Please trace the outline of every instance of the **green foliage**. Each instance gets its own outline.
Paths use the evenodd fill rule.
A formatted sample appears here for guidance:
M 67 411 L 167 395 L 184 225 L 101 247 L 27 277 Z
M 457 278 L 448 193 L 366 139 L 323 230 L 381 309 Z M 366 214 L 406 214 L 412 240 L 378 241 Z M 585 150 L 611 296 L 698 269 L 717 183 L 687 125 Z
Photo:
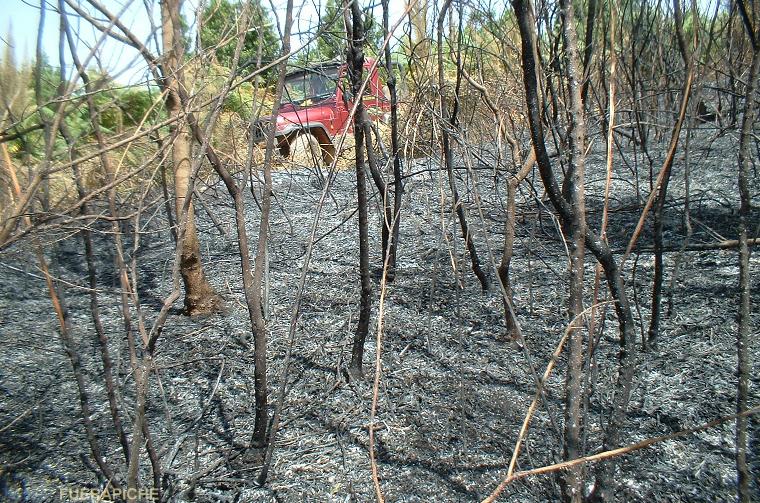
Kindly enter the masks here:
M 156 94 L 150 92 L 150 89 L 144 88 L 129 88 L 122 90 L 116 91 L 116 105 L 122 116 L 122 122 L 124 127 L 131 127 L 139 125 L 142 121 L 151 122 L 156 121 L 161 119 L 163 110 L 162 103 L 154 107 L 154 103 L 157 98 Z
M 154 107 L 155 97 L 148 88 L 128 88 L 124 89 L 106 86 L 93 96 L 93 100 L 97 113 L 99 127 L 106 133 L 117 133 L 129 128 L 138 126 L 142 123 L 150 123 L 160 119 L 163 112 L 162 103 Z M 84 134 L 89 134 L 91 127 L 90 117 L 86 106 L 82 106 L 78 117 L 84 124 L 80 131 Z M 67 122 L 75 120 L 76 115 L 67 117 Z
M 384 38 L 382 23 L 373 15 L 371 11 L 366 10 L 364 14 L 365 44 L 365 51 L 370 55 L 377 57 Z
M 15 124 L 19 124 L 30 111 L 33 100 L 33 94 L 30 88 L 31 76 L 31 68 L 27 65 L 17 66 L 12 48 L 13 44 L 12 36 L 8 33 L 6 40 L 8 40 L 0 60 L 0 129 L 4 131 L 12 129 Z M 9 151 L 16 154 L 23 146 L 23 142 L 18 139 L 9 144 Z
M 58 89 L 60 81 L 59 70 L 48 63 L 44 55 L 42 61 L 35 64 L 32 70 L 31 81 L 36 98 L 36 102 L 42 106 L 39 112 L 44 115 L 47 119 L 52 119 L 55 112 L 56 105 L 53 103 L 58 93 Z
M 7 48 L 0 61 L 0 130 L 10 133 L 37 125 L 42 119 L 49 121 L 55 117 L 60 101 L 60 68 L 50 65 L 44 58 L 39 64 L 20 66 L 16 64 L 12 51 Z M 163 112 L 162 105 L 154 106 L 154 102 L 158 97 L 147 88 L 120 88 L 114 86 L 109 75 L 89 71 L 88 77 L 96 91 L 92 96 L 99 125 L 105 134 L 117 132 L 139 125 L 143 121 L 152 122 L 160 119 Z M 93 133 L 90 114 L 81 88 L 68 98 L 64 115 L 64 126 L 75 140 L 86 138 Z M 9 152 L 17 158 L 39 159 L 44 153 L 44 130 L 36 129 L 9 143 Z M 56 139 L 53 156 L 64 155 L 68 148 L 60 134 Z
M 312 61 L 326 61 L 343 58 L 346 45 L 346 34 L 342 11 L 337 6 L 335 0 L 327 0 L 324 9 L 320 18 L 318 29 L 322 30 L 322 35 L 316 40 L 316 50 L 311 52 L 311 57 Z
M 241 118 L 245 120 L 249 120 L 253 113 L 252 106 L 254 102 L 254 86 L 250 83 L 246 82 L 229 93 L 226 98 L 223 105 L 223 110 L 237 114 Z
M 219 64 L 228 68 L 232 65 L 237 40 L 236 33 L 240 28 L 236 23 L 241 17 L 243 5 L 233 0 L 212 0 L 204 11 L 200 34 L 201 45 L 205 49 L 213 49 L 215 58 Z M 268 17 L 259 0 L 252 0 L 250 4 L 251 11 L 251 24 L 246 34 L 240 58 L 240 65 L 255 63 L 260 57 L 262 62 L 270 62 L 275 58 L 280 49 L 279 39 L 276 34 L 272 23 Z
M 230 69 L 218 64 L 203 62 L 197 59 L 190 62 L 186 68 L 186 77 L 195 80 L 198 89 L 193 98 L 193 103 L 215 103 L 228 83 Z M 227 115 L 231 114 L 236 115 L 238 119 L 247 121 L 261 105 L 262 96 L 266 95 L 268 90 L 271 86 L 261 79 L 253 79 L 249 81 L 238 83 L 225 95 L 221 110 Z M 199 120 L 204 121 L 209 113 L 215 109 L 215 105 L 202 108 L 199 112 Z
M 27 91 L 31 75 L 29 67 L 23 67 L 19 68 L 15 60 L 14 54 L 12 49 L 13 41 L 11 36 L 7 34 L 8 40 L 4 50 L 4 54 L 0 58 L 0 101 L 2 101 L 2 110 L 0 110 L 0 118 L 5 119 L 7 115 L 11 115 L 11 118 L 21 116 L 28 103 L 30 96 Z
M 298 63 L 319 62 L 344 59 L 347 42 L 347 36 L 343 16 L 343 10 L 337 5 L 335 0 L 327 0 L 321 13 L 318 28 L 322 34 L 316 39 L 316 46 L 307 52 L 306 60 L 299 60 Z M 376 57 L 383 40 L 383 30 L 382 25 L 374 16 L 370 10 L 365 10 L 364 15 L 364 25 L 366 36 L 365 49 L 368 54 Z

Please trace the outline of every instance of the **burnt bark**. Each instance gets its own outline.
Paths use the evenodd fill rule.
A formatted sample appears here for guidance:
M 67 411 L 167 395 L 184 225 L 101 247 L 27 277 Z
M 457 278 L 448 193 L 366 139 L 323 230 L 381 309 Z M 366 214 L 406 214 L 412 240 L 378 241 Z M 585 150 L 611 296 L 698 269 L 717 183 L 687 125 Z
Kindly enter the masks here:
M 654 188 L 658 192 L 653 213 L 653 220 L 654 272 L 653 287 L 651 305 L 651 318 L 647 338 L 644 342 L 645 350 L 648 346 L 656 347 L 660 329 L 664 269 L 663 256 L 663 237 L 664 211 L 670 177 L 681 130 L 683 125 L 688 107 L 694 76 L 694 67 L 692 62 L 691 53 L 687 47 L 683 32 L 683 18 L 679 0 L 673 0 L 676 33 L 680 52 L 686 69 L 686 78 L 682 87 L 682 95 L 679 115 L 673 128 L 670 145 L 665 161 L 662 165 L 659 186 Z
M 591 65 L 594 52 L 594 34 L 596 25 L 597 9 L 597 0 L 589 0 L 588 4 L 585 28 L 585 36 L 583 54 L 583 80 L 581 88 L 581 99 L 584 105 L 586 104 L 589 89 L 591 81 Z
M 736 411 L 740 414 L 749 408 L 750 377 L 752 370 L 752 354 L 750 284 L 750 252 L 748 244 L 748 228 L 750 223 L 751 203 L 751 195 L 749 183 L 749 168 L 751 161 L 750 144 L 752 140 L 753 125 L 758 117 L 754 99 L 760 65 L 760 36 L 753 29 L 743 0 L 738 0 L 739 9 L 752 44 L 752 61 L 747 78 L 738 157 L 739 165 L 738 180 L 740 200 L 738 229 L 739 255 L 739 295 L 737 345 L 737 396 Z M 751 485 L 752 481 L 748 459 L 748 428 L 749 418 L 745 416 L 738 416 L 736 420 L 736 446 L 737 498 L 742 503 L 748 503 L 752 497 Z
M 127 464 L 130 459 L 130 451 L 129 442 L 123 426 L 117 401 L 113 373 L 113 366 L 108 345 L 108 339 L 101 320 L 97 292 L 97 273 L 95 263 L 95 252 L 90 231 L 86 228 L 82 230 L 88 275 L 90 304 L 90 310 L 98 340 L 103 368 L 103 375 L 112 421 Z M 65 34 L 76 69 L 85 87 L 88 114 L 99 150 L 105 150 L 106 142 L 101 128 L 96 105 L 93 98 L 94 90 L 88 74 L 78 57 L 74 38 L 65 13 L 64 0 L 59 0 L 59 7 L 61 14 L 61 33 Z M 126 294 L 130 287 L 126 279 L 126 267 L 120 252 L 122 248 L 120 231 L 116 219 L 112 224 L 112 231 L 117 249 L 115 264 L 120 278 L 122 307 L 126 331 L 131 334 L 128 302 Z M 113 182 L 114 177 L 107 154 L 100 155 L 101 166 L 109 182 Z M 75 164 L 74 175 L 78 194 L 81 200 L 85 200 L 86 193 Z M 110 189 L 108 195 L 110 212 L 113 217 L 117 217 L 115 189 Z M 73 147 L 74 143 L 64 126 L 61 131 L 65 139 Z M 87 205 L 85 202 L 80 209 L 82 213 L 87 213 Z M 62 73 L 61 81 L 65 83 L 65 77 Z M 61 62 L 65 61 L 62 53 Z
M 364 144 L 365 140 L 364 119 L 364 109 L 361 98 L 362 79 L 364 59 L 363 49 L 364 35 L 364 29 L 361 12 L 357 3 L 352 1 L 350 8 L 351 12 L 351 29 L 348 56 L 348 70 L 356 102 L 353 120 L 354 124 L 354 137 L 356 157 L 356 167 L 359 243 L 360 301 L 360 309 L 359 318 L 354 336 L 349 372 L 354 380 L 363 378 L 362 362 L 365 342 L 368 333 L 371 311 L 372 293 L 369 263 L 368 221 L 367 194 L 365 174 Z
M 503 250 L 499 266 L 497 270 L 498 277 L 504 289 L 503 303 L 504 307 L 506 328 L 508 337 L 515 337 L 517 334 L 517 326 L 515 308 L 513 300 L 513 290 L 511 286 L 510 271 L 514 248 L 516 209 L 516 193 L 517 187 L 521 179 L 519 174 L 510 179 L 507 185 L 507 196 L 505 230 L 504 237 Z M 529 169 L 532 169 L 533 161 L 533 157 L 531 153 L 531 161 Z M 527 173 L 528 170 L 523 170 Z
M 68 315 L 68 311 L 65 307 L 61 293 L 49 272 L 47 262 L 38 244 L 37 253 L 37 259 L 46 281 L 48 292 L 57 316 L 61 341 L 72 368 L 74 374 L 86 437 L 92 454 L 103 475 L 114 486 L 118 486 L 118 482 L 102 454 L 91 418 L 90 400 L 86 388 L 81 360 L 70 332 L 70 321 Z
M 176 246 L 178 240 L 176 224 L 175 223 L 172 210 L 172 203 L 169 195 L 167 178 L 166 173 L 166 166 L 164 162 L 161 168 L 161 184 L 163 199 L 163 204 L 166 215 L 171 237 Z
M 222 299 L 209 284 L 203 270 L 200 249 L 195 222 L 192 200 L 193 175 L 191 164 L 191 135 L 182 119 L 183 113 L 181 100 L 179 94 L 184 85 L 184 74 L 182 68 L 184 48 L 180 19 L 181 0 L 161 0 L 162 39 L 164 52 L 163 76 L 166 93 L 166 108 L 170 117 L 179 119 L 170 126 L 174 139 L 172 150 L 172 158 L 175 187 L 175 208 L 180 227 L 184 222 L 184 239 L 180 239 L 181 252 L 180 261 L 180 270 L 185 288 L 185 297 L 184 301 L 185 313 L 190 316 L 206 314 L 223 311 L 224 307 Z
M 102 322 L 99 305 L 96 260 L 91 231 L 85 226 L 80 232 L 85 251 L 85 258 L 89 290 L 88 292 L 90 308 L 90 313 L 97 338 L 101 359 L 105 389 L 114 430 L 122 449 L 122 453 L 125 457 L 125 462 L 129 462 L 129 442 L 122 423 L 116 396 L 116 389 L 113 377 L 113 364 L 108 345 L 109 341 Z M 72 169 L 78 196 L 83 201 L 86 197 L 86 192 L 82 183 L 80 171 L 78 165 L 74 165 Z M 73 140 L 64 126 L 61 132 L 69 147 L 73 148 Z M 89 206 L 85 202 L 80 209 L 80 215 L 87 215 Z
M 128 495 L 132 493 L 133 497 L 127 497 L 128 503 L 136 503 L 139 485 L 139 463 L 140 453 L 144 439 L 144 433 L 146 401 L 148 386 L 148 381 L 150 369 L 142 363 L 141 363 L 134 368 L 134 377 L 136 392 L 132 442 L 130 450 L 130 460 L 127 472 L 127 483 Z
M 366 159 L 369 169 L 370 174 L 377 189 L 382 198 L 382 212 L 383 216 L 381 226 L 381 244 L 382 248 L 381 255 L 382 259 L 381 270 L 389 262 L 388 255 L 390 251 L 390 244 L 392 229 L 393 213 L 393 209 L 390 192 L 387 184 L 380 169 L 376 153 L 371 143 L 372 133 L 372 124 L 365 108 L 362 112 L 363 116 L 361 121 L 364 132 L 364 142 L 366 150 Z
M 256 263 L 252 268 L 250 249 L 246 228 L 244 194 L 244 186 L 240 187 L 221 161 L 213 148 L 209 145 L 194 116 L 188 115 L 188 122 L 196 140 L 204 146 L 207 159 L 220 177 L 233 200 L 243 288 L 248 312 L 253 332 L 254 346 L 254 428 L 251 445 L 258 448 L 266 446 L 268 418 L 266 342 L 266 325 L 263 318 L 261 290 L 262 286 L 263 268 L 257 275 L 256 268 L 264 261 L 257 248 Z M 265 178 L 265 193 L 262 199 L 262 221 L 266 221 L 267 227 L 271 206 L 271 186 L 271 158 L 264 169 L 269 172 L 269 178 Z M 259 236 L 259 243 L 266 243 L 267 232 Z M 278 85 L 280 100 L 282 85 Z
M 246 226 L 244 195 L 246 177 L 243 177 L 243 185 L 238 184 L 210 143 L 208 136 L 202 131 L 194 114 L 189 113 L 188 123 L 195 139 L 202 147 L 209 162 L 220 177 L 233 200 L 238 245 L 241 262 L 241 272 L 247 308 L 252 327 L 254 344 L 254 402 L 255 418 L 251 446 L 257 448 L 267 447 L 269 418 L 268 409 L 267 372 L 267 331 L 263 311 L 262 285 L 266 261 L 267 243 L 269 235 L 272 189 L 271 167 L 275 145 L 274 128 L 268 130 L 264 167 L 264 182 L 261 206 L 261 216 L 255 261 L 252 268 Z M 287 57 L 277 65 L 279 74 L 275 90 L 275 98 L 272 111 L 274 118 L 281 103 L 286 72 Z M 290 52 L 290 35 L 292 23 L 292 4 L 287 13 L 282 52 L 283 57 Z M 230 90 L 232 76 L 222 91 L 215 105 L 215 113 L 220 112 L 223 99 Z M 233 61 L 233 68 L 237 66 L 243 43 L 242 37 L 236 45 Z M 249 12 L 244 10 L 241 24 L 247 25 Z M 183 101 L 187 101 L 187 97 L 183 91 L 180 95 Z M 261 484 L 266 476 L 264 472 Z
M 585 238 L 586 231 L 584 178 L 585 168 L 586 130 L 582 94 L 582 72 L 579 65 L 574 7 L 570 0 L 562 0 L 560 6 L 563 22 L 562 31 L 566 54 L 566 65 L 570 118 L 568 123 L 569 163 L 565 186 L 572 212 L 569 219 L 563 222 L 565 231 L 569 238 L 569 317 L 571 325 L 568 343 L 568 365 L 565 384 L 564 441 L 564 460 L 576 459 L 584 455 L 581 443 L 582 420 L 581 405 L 584 400 L 582 387 L 584 358 L 583 351 L 584 336 L 582 315 L 583 309 Z M 583 494 L 583 472 L 580 466 L 568 470 L 562 482 L 564 501 L 581 502 Z
M 519 337 L 519 325 L 517 321 L 510 278 L 510 270 L 514 247 L 516 211 L 516 192 L 519 185 L 528 175 L 532 171 L 535 164 L 535 153 L 532 148 L 526 158 L 522 159 L 519 142 L 506 130 L 504 111 L 498 108 L 492 99 L 485 85 L 473 79 L 463 67 L 459 65 L 459 71 L 472 86 L 479 91 L 484 102 L 494 115 L 499 125 L 497 134 L 505 138 L 511 150 L 512 160 L 516 173 L 509 178 L 507 185 L 507 196 L 503 248 L 497 272 L 497 276 L 503 289 L 502 298 L 508 337 Z
M 625 424 L 632 383 L 637 357 L 637 348 L 635 342 L 634 322 L 624 283 L 617 263 L 608 245 L 592 229 L 588 228 L 585 237 L 585 244 L 602 266 L 611 296 L 614 300 L 620 336 L 619 370 L 615 388 L 612 409 L 605 432 L 604 448 L 608 450 L 619 446 L 622 439 L 622 429 Z M 570 225 L 573 219 L 573 207 L 563 196 L 558 185 L 545 143 L 538 88 L 535 39 L 535 25 L 534 16 L 529 3 L 524 0 L 513 0 L 512 4 L 515 11 L 521 38 L 523 76 L 526 95 L 527 112 L 532 142 L 535 152 L 540 175 L 546 192 L 562 222 Z M 600 464 L 597 474 L 597 481 L 593 497 L 608 501 L 612 499 L 611 472 L 611 462 Z
M 49 271 L 48 264 L 39 243 L 35 243 L 36 258 L 45 280 L 49 296 L 55 312 L 59 328 L 59 333 L 64 350 L 72 367 L 76 384 L 85 433 L 93 457 L 99 469 L 105 478 L 109 480 L 114 487 L 118 487 L 118 482 L 102 454 L 91 418 L 90 400 L 86 387 L 81 360 L 71 333 L 70 321 L 63 297 L 63 290 L 59 288 Z M 15 169 L 10 158 L 7 147 L 3 143 L 2 148 L 4 161 L 8 169 L 12 173 L 13 187 L 17 197 L 21 197 L 21 190 L 15 175 Z M 48 130 L 45 141 L 49 146 L 54 140 Z M 26 215 L 24 219 L 28 226 L 32 225 L 31 219 Z
M 438 84 L 440 109 L 441 117 L 448 121 L 442 128 L 441 138 L 444 161 L 448 176 L 449 187 L 452 194 L 454 208 L 456 212 L 465 246 L 470 256 L 471 267 L 480 284 L 483 291 L 487 291 L 489 287 L 488 277 L 482 269 L 476 247 L 468 224 L 464 207 L 458 191 L 454 174 L 454 162 L 450 131 L 457 129 L 457 121 L 458 101 L 455 102 L 452 110 L 449 114 L 446 93 L 446 85 L 444 73 L 443 52 L 443 24 L 452 1 L 448 0 L 443 4 L 438 15 L 437 31 L 438 45 Z M 461 77 L 460 65 L 457 64 L 457 88 L 454 94 L 458 94 Z
M 396 273 L 396 267 L 399 233 L 401 206 L 403 191 L 403 185 L 401 168 L 400 149 L 398 135 L 398 104 L 396 78 L 392 64 L 390 42 L 385 47 L 384 53 L 387 76 L 386 82 L 389 92 L 391 119 L 391 157 L 393 168 L 394 188 L 393 209 L 391 239 L 389 245 L 386 278 L 388 282 L 394 281 Z M 383 14 L 383 26 L 385 38 L 389 38 L 389 0 L 382 0 Z

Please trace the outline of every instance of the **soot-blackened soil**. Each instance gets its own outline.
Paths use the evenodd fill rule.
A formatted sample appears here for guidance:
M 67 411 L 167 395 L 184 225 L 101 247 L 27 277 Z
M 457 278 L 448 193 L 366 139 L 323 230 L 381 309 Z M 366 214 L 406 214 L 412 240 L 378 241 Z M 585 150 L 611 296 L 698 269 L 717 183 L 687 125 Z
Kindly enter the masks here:
M 445 177 L 434 161 L 417 161 L 405 164 L 406 179 L 398 273 L 385 298 L 376 442 L 379 478 L 386 501 L 477 501 L 488 495 L 504 477 L 521 424 L 536 389 L 531 367 L 542 373 L 566 327 L 566 250 L 536 175 L 520 187 L 512 281 L 525 345 L 506 336 L 498 288 L 483 293 L 470 270 Z M 254 485 L 260 462 L 254 456 L 238 456 L 249 441 L 253 426 L 253 357 L 231 206 L 220 186 L 205 191 L 205 202 L 223 224 L 220 233 L 200 206 L 197 213 L 207 276 L 227 301 L 228 315 L 189 319 L 173 308 L 157 347 L 148 408 L 149 425 L 164 471 L 164 496 L 173 501 L 372 501 L 375 497 L 368 454 L 370 413 L 376 346 L 379 285 L 374 281 L 373 322 L 365 353 L 366 382 L 347 382 L 345 371 L 358 314 L 358 249 L 354 173 L 336 173 L 319 220 L 296 333 L 285 407 L 266 488 Z M 99 481 L 85 437 L 73 372 L 63 349 L 45 284 L 29 250 L 20 245 L 2 257 L 0 281 L 0 495 L 7 501 L 67 501 L 73 489 L 98 487 Z M 735 412 L 738 257 L 736 250 L 678 251 L 684 240 L 684 159 L 679 157 L 674 168 L 666 214 L 666 293 L 672 293 L 672 309 L 666 298 L 659 347 L 640 356 L 625 431 L 626 444 L 678 431 Z M 618 501 L 732 501 L 735 497 L 734 426 L 730 422 L 620 458 L 615 474 Z M 290 319 L 321 188 L 315 173 L 302 169 L 275 172 L 268 314 L 268 355 L 271 404 L 282 380 Z M 73 333 L 81 356 L 99 442 L 107 462 L 124 478 L 124 460 L 112 430 L 104 389 L 97 341 L 90 316 L 82 242 L 74 233 L 58 241 L 44 235 L 48 258 L 61 279 Z M 736 238 L 736 138 L 701 131 L 690 156 L 691 244 Z M 503 245 L 505 175 L 479 162 L 466 171 L 464 161 L 457 179 L 480 258 L 491 278 Z M 144 214 L 135 258 L 143 319 L 150 327 L 171 287 L 173 247 L 160 207 Z M 94 233 L 98 255 L 100 309 L 115 361 L 119 402 L 131 435 L 134 388 L 113 265 L 113 248 L 107 226 Z M 614 390 L 619 342 L 614 314 L 609 310 L 589 381 L 585 444 L 587 453 L 598 453 Z M 535 415 L 518 468 L 528 469 L 560 461 L 565 361 L 562 357 L 546 385 L 545 399 Z M 624 250 L 649 190 L 648 165 L 618 161 L 611 192 L 609 238 L 616 252 Z M 649 223 L 624 271 L 640 335 L 647 332 L 653 266 Z M 605 173 L 602 145 L 597 141 L 591 150 L 587 176 L 589 222 L 597 229 L 602 213 Z M 560 498 L 557 478 L 542 476 L 518 481 L 505 490 L 502 501 L 548 501 Z M 753 338 L 760 325 L 760 260 L 755 253 L 751 262 Z M 372 266 L 380 266 L 378 196 L 372 198 Z M 249 240 L 256 243 L 259 210 L 250 193 L 247 202 Z M 754 474 L 758 474 L 758 426 L 753 422 L 750 443 Z M 592 302 L 595 266 L 592 256 L 587 257 L 587 306 Z M 760 404 L 758 373 L 753 370 L 750 405 Z M 149 462 L 145 458 L 140 480 L 150 486 Z M 757 202 L 760 185 L 754 176 L 752 191 Z M 759 361 L 757 342 L 752 344 L 753 362 Z

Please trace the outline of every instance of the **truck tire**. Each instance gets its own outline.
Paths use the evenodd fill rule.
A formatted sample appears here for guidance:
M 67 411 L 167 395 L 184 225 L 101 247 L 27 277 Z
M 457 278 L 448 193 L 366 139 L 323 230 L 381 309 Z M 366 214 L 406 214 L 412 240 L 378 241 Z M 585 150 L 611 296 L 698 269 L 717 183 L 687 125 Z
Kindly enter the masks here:
M 320 167 L 322 163 L 322 156 L 320 146 L 316 138 L 311 133 L 301 133 L 293 139 L 290 145 L 290 153 L 289 160 L 294 166 L 307 167 Z

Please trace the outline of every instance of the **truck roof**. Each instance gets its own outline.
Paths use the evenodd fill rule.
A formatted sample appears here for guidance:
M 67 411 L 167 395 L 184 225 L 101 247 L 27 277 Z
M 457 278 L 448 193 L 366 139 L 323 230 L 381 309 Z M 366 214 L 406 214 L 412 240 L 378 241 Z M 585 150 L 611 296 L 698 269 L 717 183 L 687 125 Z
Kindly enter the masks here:
M 330 61 L 328 62 L 323 62 L 311 64 L 307 66 L 300 67 L 296 67 L 288 71 L 286 75 L 287 76 L 295 75 L 308 72 L 322 72 L 328 70 L 334 69 L 339 67 L 344 63 L 337 61 Z
M 346 62 L 341 60 L 331 60 L 333 61 L 318 62 L 310 64 L 309 65 L 295 68 L 287 72 L 286 76 L 296 75 L 308 72 L 315 72 L 319 73 L 338 68 L 346 64 Z M 370 58 L 365 58 L 364 65 L 365 69 L 374 63 L 374 59 Z

